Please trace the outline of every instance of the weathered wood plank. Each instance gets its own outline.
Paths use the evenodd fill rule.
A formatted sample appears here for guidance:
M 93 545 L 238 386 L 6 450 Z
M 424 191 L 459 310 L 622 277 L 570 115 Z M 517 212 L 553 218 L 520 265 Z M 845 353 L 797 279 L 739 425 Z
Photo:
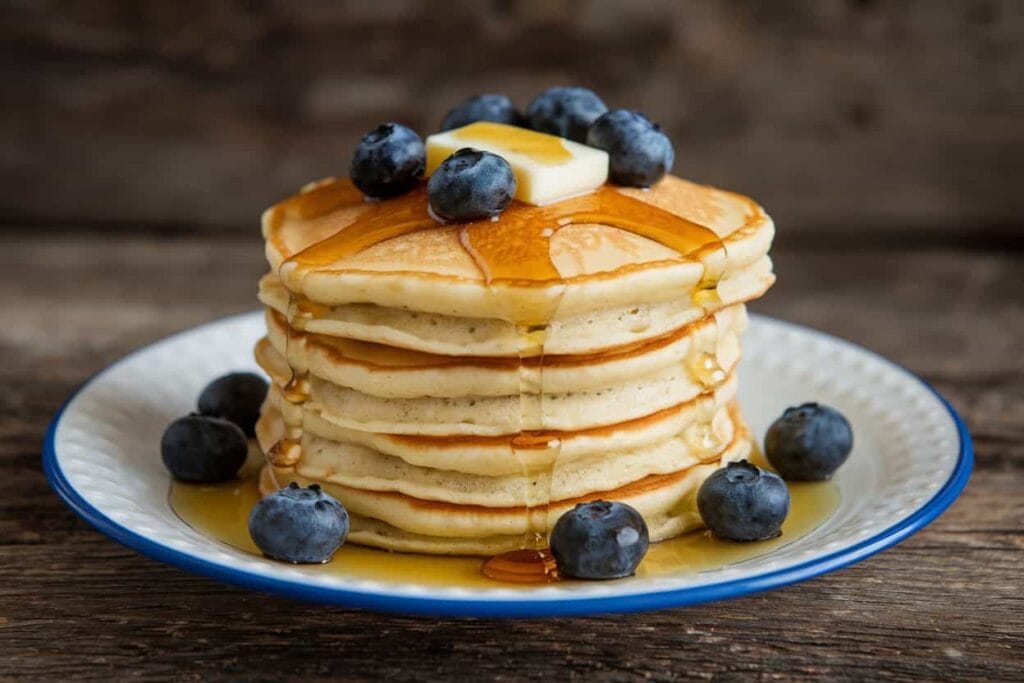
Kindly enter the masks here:
M 689 674 L 825 675 L 856 678 L 951 678 L 969 676 L 1010 680 L 1020 671 L 1015 657 L 1022 645 L 1019 586 L 1011 579 L 1020 562 L 1020 552 L 970 550 L 934 545 L 935 532 L 926 532 L 900 547 L 834 575 L 768 594 L 709 606 L 644 615 L 543 622 L 440 621 L 380 616 L 297 603 L 225 588 L 147 561 L 86 532 L 73 546 L 20 546 L 10 554 L 10 566 L 40 567 L 23 573 L 3 572 L 3 585 L 32 585 L 32 591 L 0 592 L 0 604 L 6 605 L 5 642 L 17 645 L 4 660 L 8 673 L 47 674 L 116 671 L 118 676 L 230 672 L 296 676 L 342 674 L 355 678 L 418 679 L 456 675 L 470 665 L 480 677 L 537 678 L 563 672 L 610 681 L 631 676 L 670 679 Z

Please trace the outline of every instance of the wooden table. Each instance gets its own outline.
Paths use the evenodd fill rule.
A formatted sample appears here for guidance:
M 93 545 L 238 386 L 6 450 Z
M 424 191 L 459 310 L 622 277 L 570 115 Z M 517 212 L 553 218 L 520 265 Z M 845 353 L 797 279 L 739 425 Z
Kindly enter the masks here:
M 47 487 L 38 459 L 45 425 L 64 397 L 86 378 L 134 347 L 194 324 L 254 307 L 255 282 L 263 267 L 257 239 L 86 233 L 37 228 L 0 233 L 0 295 L 2 299 L 0 432 L 0 677 L 72 678 L 410 679 L 461 678 L 621 680 L 627 678 L 746 677 L 941 678 L 1024 679 L 1024 347 L 1024 260 L 1019 243 L 952 245 L 943 239 L 897 241 L 882 249 L 869 236 L 834 236 L 818 244 L 782 244 L 774 251 L 781 282 L 756 310 L 830 331 L 881 352 L 926 377 L 963 412 L 975 436 L 976 469 L 964 495 L 943 517 L 905 543 L 854 566 L 806 583 L 729 602 L 654 613 L 587 619 L 507 622 L 403 618 L 311 605 L 230 588 L 145 559 L 105 538 L 72 514 Z

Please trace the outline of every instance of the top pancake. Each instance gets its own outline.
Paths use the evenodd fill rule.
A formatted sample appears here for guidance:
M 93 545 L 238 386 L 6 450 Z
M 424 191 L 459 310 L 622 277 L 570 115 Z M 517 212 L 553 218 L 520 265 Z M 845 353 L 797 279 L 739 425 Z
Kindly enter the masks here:
M 669 176 L 649 190 L 606 187 L 599 190 L 607 200 L 608 212 L 576 211 L 572 224 L 559 213 L 586 204 L 585 198 L 565 200 L 545 208 L 515 204 L 494 223 L 488 221 L 452 226 L 435 225 L 404 234 L 394 229 L 405 216 L 397 208 L 426 212 L 426 198 L 420 187 L 407 197 L 367 203 L 347 180 L 323 181 L 265 211 L 262 219 L 268 262 L 292 294 L 329 306 L 359 303 L 451 316 L 500 319 L 534 323 L 632 303 L 669 301 L 729 280 L 731 274 L 747 269 L 766 256 L 774 231 L 772 221 L 755 202 L 744 197 Z M 692 237 L 685 253 L 619 225 L 656 222 L 666 213 L 692 223 Z M 346 229 L 367 227 L 378 217 L 381 228 L 357 246 L 339 250 L 332 247 L 346 241 Z M 549 270 L 517 271 L 518 264 L 548 262 Z M 532 232 L 515 233 L 516 220 L 530 219 Z M 491 254 L 492 269 L 480 253 Z M 541 309 L 544 320 L 531 319 Z

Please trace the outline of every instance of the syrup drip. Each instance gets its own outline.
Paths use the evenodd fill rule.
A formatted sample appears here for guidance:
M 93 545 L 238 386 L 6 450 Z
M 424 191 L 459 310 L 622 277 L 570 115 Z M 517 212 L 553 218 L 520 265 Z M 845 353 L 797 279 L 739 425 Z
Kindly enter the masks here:
M 532 509 L 546 507 L 550 500 L 550 477 L 546 478 L 548 482 L 547 491 L 538 485 L 538 475 L 530 465 L 540 451 L 551 463 L 552 470 L 560 454 L 560 440 L 553 439 L 542 442 L 530 438 L 520 442 L 518 433 L 510 441 L 513 456 L 519 465 L 525 505 L 526 534 L 522 541 L 523 548 L 544 548 L 547 544 L 547 519 L 540 523 L 530 513 Z M 543 429 L 544 424 L 544 369 L 543 356 L 546 337 L 546 328 L 536 329 L 520 325 L 517 329 L 519 344 L 519 391 L 520 435 L 523 431 Z M 531 556 L 527 555 L 505 558 L 509 564 L 523 565 L 533 561 L 532 575 L 536 578 L 546 576 L 540 554 L 535 553 Z M 532 366 L 531 362 L 539 359 L 539 366 Z M 494 559 L 500 564 L 502 555 Z
M 268 453 L 268 458 L 275 467 L 291 467 L 298 463 L 301 457 L 301 435 L 300 439 L 284 438 L 280 440 L 272 446 Z
M 702 460 L 721 451 L 724 445 L 715 432 L 713 426 L 708 423 L 693 423 L 686 428 L 683 433 L 683 438 L 688 447 Z
M 539 208 L 514 201 L 497 221 L 486 220 L 460 225 L 458 238 L 463 247 L 476 264 L 493 293 L 508 286 L 517 288 L 513 296 L 494 296 L 499 316 L 517 326 L 520 387 L 520 433 L 511 439 L 512 452 L 521 468 L 527 520 L 532 520 L 531 509 L 550 506 L 550 488 L 560 449 L 560 440 L 544 435 L 544 347 L 548 324 L 555 316 L 565 290 L 559 273 L 551 258 L 551 238 L 557 230 L 568 225 L 594 223 L 619 228 L 672 248 L 684 259 L 704 262 L 704 274 L 694 301 L 704 307 L 717 301 L 715 289 L 724 269 L 725 246 L 715 233 L 708 228 L 604 186 L 589 194 Z M 288 217 L 314 221 L 342 208 L 360 206 L 364 209 L 349 225 L 293 254 L 279 267 L 279 277 L 290 292 L 302 292 L 305 276 L 392 238 L 440 227 L 429 215 L 425 182 L 402 197 L 367 204 L 348 180 L 315 187 L 273 209 L 269 223 L 272 231 Z M 546 520 L 542 529 L 529 523 L 522 550 L 493 557 L 483 566 L 485 575 L 504 581 L 543 582 L 554 580 L 553 559 L 543 549 L 552 520 Z M 286 354 L 293 376 L 283 389 L 284 399 L 299 408 L 309 397 L 309 383 L 305 372 L 298 372 L 292 350 L 309 321 L 326 313 L 324 307 L 290 295 Z M 285 466 L 296 464 L 301 454 L 302 428 L 301 424 L 287 427 L 286 438 L 271 449 L 271 462 Z M 537 451 L 546 451 L 548 490 L 538 490 L 538 476 L 528 465 L 537 459 Z M 698 363 L 710 383 L 725 376 L 722 369 L 703 360 Z M 636 321 L 641 329 L 650 324 L 646 311 Z
M 701 351 L 692 355 L 689 359 L 688 366 L 691 373 L 698 381 L 704 389 L 709 389 L 719 385 L 725 380 L 727 373 L 718 362 L 716 354 L 708 352 Z
M 693 347 L 685 359 L 685 364 L 691 376 L 695 378 L 704 390 L 712 389 L 722 383 L 727 378 L 727 371 L 719 364 L 718 348 L 721 332 L 717 317 L 712 316 L 708 324 L 714 329 L 711 338 L 706 338 L 703 334 L 699 334 L 693 341 Z
M 290 292 L 288 307 L 288 318 L 290 322 L 286 327 L 285 348 L 285 356 L 292 375 L 281 388 L 282 399 L 297 409 L 287 411 L 291 419 L 297 419 L 298 423 L 285 421 L 285 436 L 270 448 L 267 458 L 274 467 L 287 468 L 297 464 L 301 458 L 303 433 L 303 412 L 302 407 L 310 398 L 311 387 L 304 359 L 300 362 L 294 359 L 305 355 L 305 331 L 307 324 L 319 314 L 323 315 L 328 308 L 300 298 Z M 269 469 L 273 477 L 273 468 Z
M 283 388 L 282 393 L 285 399 L 289 402 L 295 405 L 301 405 L 309 399 L 309 395 L 310 387 L 308 377 L 295 373 Z
M 558 580 L 557 564 L 549 549 L 522 549 L 507 552 L 492 557 L 484 561 L 481 568 L 482 573 L 489 578 L 499 581 L 511 583 L 526 583 L 530 584 L 554 582 Z

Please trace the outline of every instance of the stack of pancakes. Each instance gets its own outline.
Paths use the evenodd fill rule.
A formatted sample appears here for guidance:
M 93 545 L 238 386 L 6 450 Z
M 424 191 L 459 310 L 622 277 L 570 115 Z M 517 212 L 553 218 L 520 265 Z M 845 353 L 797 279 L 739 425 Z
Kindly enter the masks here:
M 291 482 L 317 483 L 346 506 L 352 518 L 350 541 L 394 550 L 451 554 L 490 555 L 539 543 L 561 513 L 582 501 L 600 499 L 628 502 L 645 516 L 653 540 L 665 539 L 701 526 L 694 495 L 701 482 L 723 463 L 748 456 L 752 440 L 736 406 L 736 370 L 746 318 L 744 302 L 760 297 L 775 280 L 767 254 L 774 231 L 770 218 L 750 199 L 669 176 L 649 191 L 615 187 L 613 191 L 711 229 L 721 242 L 704 256 L 687 255 L 610 223 L 554 224 L 546 234 L 557 280 L 494 286 L 473 256 L 462 225 L 412 231 L 297 269 L 295 260 L 376 208 L 360 198 L 347 180 L 327 180 L 265 212 L 263 229 L 271 272 L 260 281 L 260 299 L 266 306 L 267 336 L 256 345 L 257 361 L 275 380 L 256 430 L 269 461 L 260 482 L 265 493 Z M 540 289 L 551 306 L 541 326 L 507 314 Z M 716 259 L 714 280 L 707 278 L 710 258 Z

